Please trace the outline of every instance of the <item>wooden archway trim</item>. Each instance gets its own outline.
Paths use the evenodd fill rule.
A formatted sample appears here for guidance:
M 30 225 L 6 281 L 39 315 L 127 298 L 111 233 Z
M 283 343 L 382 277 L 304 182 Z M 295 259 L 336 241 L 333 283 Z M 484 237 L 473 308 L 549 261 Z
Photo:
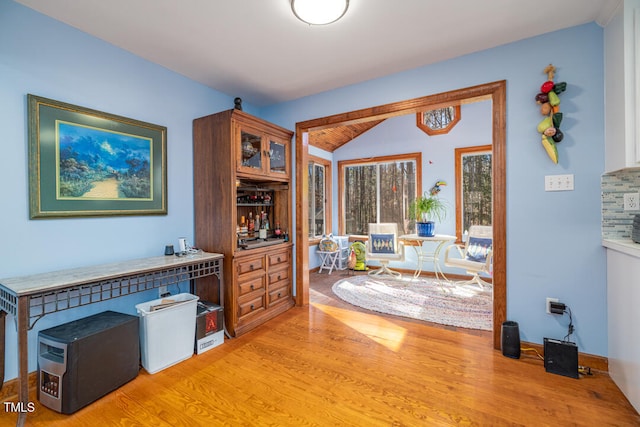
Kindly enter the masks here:
M 308 193 L 307 165 L 308 161 L 308 141 L 302 136 L 307 131 L 372 120 L 376 120 L 410 114 L 414 114 L 421 110 L 436 108 L 457 103 L 467 103 L 481 99 L 491 99 L 492 105 L 493 215 L 494 237 L 493 247 L 494 255 L 493 290 L 494 294 L 493 315 L 493 347 L 499 350 L 501 343 L 501 325 L 506 319 L 506 269 L 507 263 L 506 252 L 506 80 L 495 82 L 379 106 L 334 115 L 301 122 L 296 124 L 296 242 L 296 305 L 303 306 L 309 304 L 309 284 L 308 227 L 308 206 L 306 198 Z

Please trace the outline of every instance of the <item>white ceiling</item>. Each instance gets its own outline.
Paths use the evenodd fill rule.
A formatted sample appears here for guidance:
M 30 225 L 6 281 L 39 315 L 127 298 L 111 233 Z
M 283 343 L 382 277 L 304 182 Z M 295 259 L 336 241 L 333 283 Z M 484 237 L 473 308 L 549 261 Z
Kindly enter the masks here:
M 22 4 L 219 91 L 259 106 L 290 100 L 433 63 L 549 32 L 594 21 L 605 26 L 621 0 L 350 0 L 350 7 L 343 19 L 327 26 L 309 26 L 296 19 L 290 9 L 290 0 L 15 0 Z

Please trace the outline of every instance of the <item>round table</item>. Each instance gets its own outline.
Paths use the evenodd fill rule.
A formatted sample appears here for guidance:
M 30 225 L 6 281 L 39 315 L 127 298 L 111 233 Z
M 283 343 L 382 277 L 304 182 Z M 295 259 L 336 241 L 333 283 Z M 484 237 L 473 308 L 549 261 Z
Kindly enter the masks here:
M 455 241 L 458 237 L 450 235 L 438 234 L 428 237 L 419 236 L 416 234 L 410 234 L 408 235 L 403 235 L 398 238 L 404 245 L 413 247 L 417 256 L 417 267 L 413 277 L 415 278 L 419 277 L 422 271 L 422 266 L 423 262 L 432 262 L 434 266 L 434 271 L 436 280 L 441 280 L 441 278 L 448 281 L 442 270 L 439 259 L 441 250 L 445 245 L 446 243 Z M 436 244 L 434 250 L 430 252 L 424 250 L 423 245 L 426 242 L 432 242 Z

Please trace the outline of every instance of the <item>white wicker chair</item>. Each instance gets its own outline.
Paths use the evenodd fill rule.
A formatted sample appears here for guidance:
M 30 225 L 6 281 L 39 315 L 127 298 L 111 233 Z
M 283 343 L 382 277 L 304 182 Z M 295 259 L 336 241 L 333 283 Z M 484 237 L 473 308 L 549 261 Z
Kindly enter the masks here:
M 398 239 L 397 223 L 370 223 L 368 236 L 366 257 L 367 261 L 373 260 L 380 262 L 381 267 L 377 269 L 369 271 L 368 275 L 377 275 L 388 274 L 393 276 L 400 277 L 401 273 L 388 268 L 389 261 L 404 261 L 405 257 L 404 250 L 404 245 Z
M 492 257 L 492 241 L 493 235 L 492 230 L 492 226 L 471 226 L 469 230 L 468 238 L 464 246 L 456 245 L 449 246 L 446 251 L 444 261 L 445 266 L 465 269 L 468 273 L 474 275 L 470 280 L 460 282 L 460 284 L 466 284 L 477 283 L 481 288 L 492 285 L 480 277 L 481 274 L 491 275 Z M 454 257 L 450 254 L 453 249 L 457 249 L 459 257 Z

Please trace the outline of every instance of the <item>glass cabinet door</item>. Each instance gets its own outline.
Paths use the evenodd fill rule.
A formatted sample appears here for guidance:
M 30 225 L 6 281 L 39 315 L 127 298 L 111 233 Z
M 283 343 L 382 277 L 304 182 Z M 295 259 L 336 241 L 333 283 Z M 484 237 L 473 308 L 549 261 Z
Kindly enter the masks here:
M 250 133 L 243 130 L 241 132 L 241 151 L 240 149 L 241 155 L 240 162 L 242 167 L 260 169 L 262 169 L 262 165 L 261 136 Z
M 287 166 L 287 145 L 281 142 L 270 140 L 269 143 L 269 173 L 276 173 L 287 174 L 286 164 Z

